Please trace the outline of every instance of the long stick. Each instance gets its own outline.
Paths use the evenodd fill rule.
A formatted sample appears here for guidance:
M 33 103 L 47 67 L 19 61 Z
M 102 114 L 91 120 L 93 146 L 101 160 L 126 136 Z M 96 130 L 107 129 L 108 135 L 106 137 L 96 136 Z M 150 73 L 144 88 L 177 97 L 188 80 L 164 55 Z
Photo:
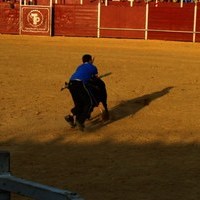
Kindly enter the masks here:
M 103 74 L 99 76 L 99 78 L 103 78 L 112 74 L 112 72 L 108 72 L 108 73 Z

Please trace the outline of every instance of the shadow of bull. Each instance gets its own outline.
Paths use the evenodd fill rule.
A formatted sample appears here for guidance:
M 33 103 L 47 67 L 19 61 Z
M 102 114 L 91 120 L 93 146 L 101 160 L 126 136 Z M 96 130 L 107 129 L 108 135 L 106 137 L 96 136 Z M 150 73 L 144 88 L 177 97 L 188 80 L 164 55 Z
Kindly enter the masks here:
M 168 94 L 173 87 L 167 87 L 159 91 L 154 92 L 150 94 L 143 95 L 143 96 L 125 101 L 123 101 L 119 104 L 115 106 L 109 110 L 110 115 L 110 119 L 109 120 L 102 123 L 99 121 L 101 121 L 99 117 L 99 116 L 94 117 L 91 122 L 88 128 L 88 131 L 93 131 L 97 130 L 106 125 L 110 124 L 114 122 L 122 119 L 128 116 L 133 115 L 139 111 L 140 110 L 147 106 L 153 101 L 164 96 L 164 95 Z

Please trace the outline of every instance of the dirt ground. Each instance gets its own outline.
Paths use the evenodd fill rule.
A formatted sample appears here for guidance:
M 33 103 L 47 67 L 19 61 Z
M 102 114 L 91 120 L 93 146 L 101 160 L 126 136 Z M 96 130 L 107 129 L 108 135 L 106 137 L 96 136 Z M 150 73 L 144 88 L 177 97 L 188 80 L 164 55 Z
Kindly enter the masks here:
M 76 192 L 86 200 L 196 200 L 200 198 L 200 110 L 200 44 L 179 42 L 114 39 L 80 38 L 0 35 L 0 150 L 11 151 L 11 170 L 13 175 L 26 179 L 63 189 Z M 113 72 L 110 76 L 104 78 L 108 92 L 108 102 L 111 118 L 107 124 L 100 122 L 87 122 L 85 133 L 70 129 L 63 117 L 68 114 L 73 104 L 68 90 L 60 92 L 60 88 L 81 61 L 81 56 L 86 53 L 90 53 L 95 56 L 95 63 L 99 70 L 99 74 Z M 12 195 L 12 200 L 26 199 L 30 198 Z M 97 107 L 92 115 L 97 116 L 100 112 Z

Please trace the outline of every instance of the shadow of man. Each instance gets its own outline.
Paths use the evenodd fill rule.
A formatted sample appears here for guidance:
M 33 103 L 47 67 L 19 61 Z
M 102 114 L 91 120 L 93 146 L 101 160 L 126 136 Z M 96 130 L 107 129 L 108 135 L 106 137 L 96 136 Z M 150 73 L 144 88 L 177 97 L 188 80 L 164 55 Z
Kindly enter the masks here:
M 97 116 L 93 118 L 88 126 L 88 131 L 94 131 L 99 129 L 106 125 L 122 119 L 130 115 L 133 115 L 146 106 L 148 106 L 152 101 L 162 97 L 163 96 L 170 92 L 170 90 L 174 87 L 167 87 L 160 91 L 154 92 L 150 94 L 147 94 L 143 96 L 125 101 L 124 101 L 110 109 L 109 111 L 110 115 L 110 119 L 109 120 L 104 122 L 100 120 L 99 116 Z

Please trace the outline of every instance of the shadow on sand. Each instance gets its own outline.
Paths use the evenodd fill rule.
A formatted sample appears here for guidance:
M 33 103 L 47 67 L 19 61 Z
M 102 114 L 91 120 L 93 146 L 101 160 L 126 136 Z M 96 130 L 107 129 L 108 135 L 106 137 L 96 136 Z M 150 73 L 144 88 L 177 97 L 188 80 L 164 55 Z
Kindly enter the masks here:
M 70 141 L 64 142 L 60 140 L 58 136 L 55 140 L 43 142 L 29 140 L 22 142 L 16 141 L 15 139 L 4 142 L 0 141 L 0 149 L 11 151 L 11 171 L 15 176 L 40 183 L 71 191 L 77 192 L 80 196 L 86 200 L 173 200 L 198 200 L 200 196 L 199 186 L 200 184 L 200 161 L 199 157 L 200 147 L 198 143 L 180 143 L 164 144 L 161 142 L 155 142 L 143 144 L 137 144 L 133 142 L 129 144 L 127 142 L 121 143 L 114 142 L 108 139 L 102 141 L 98 143 L 94 142 L 79 143 Z M 14 200 L 31 200 L 29 199 L 20 197 L 12 198 Z M 79 141 L 80 134 L 77 138 Z
M 154 92 L 150 94 L 143 95 L 143 96 L 125 101 L 122 102 L 109 110 L 110 115 L 110 119 L 108 121 L 104 122 L 102 122 L 100 115 L 96 116 L 89 122 L 88 126 L 87 131 L 94 131 L 104 126 L 114 122 L 122 119 L 130 115 L 133 115 L 146 106 L 148 106 L 152 101 L 162 97 L 163 96 L 170 92 L 170 90 L 174 87 L 169 87 L 165 88 L 160 91 Z

